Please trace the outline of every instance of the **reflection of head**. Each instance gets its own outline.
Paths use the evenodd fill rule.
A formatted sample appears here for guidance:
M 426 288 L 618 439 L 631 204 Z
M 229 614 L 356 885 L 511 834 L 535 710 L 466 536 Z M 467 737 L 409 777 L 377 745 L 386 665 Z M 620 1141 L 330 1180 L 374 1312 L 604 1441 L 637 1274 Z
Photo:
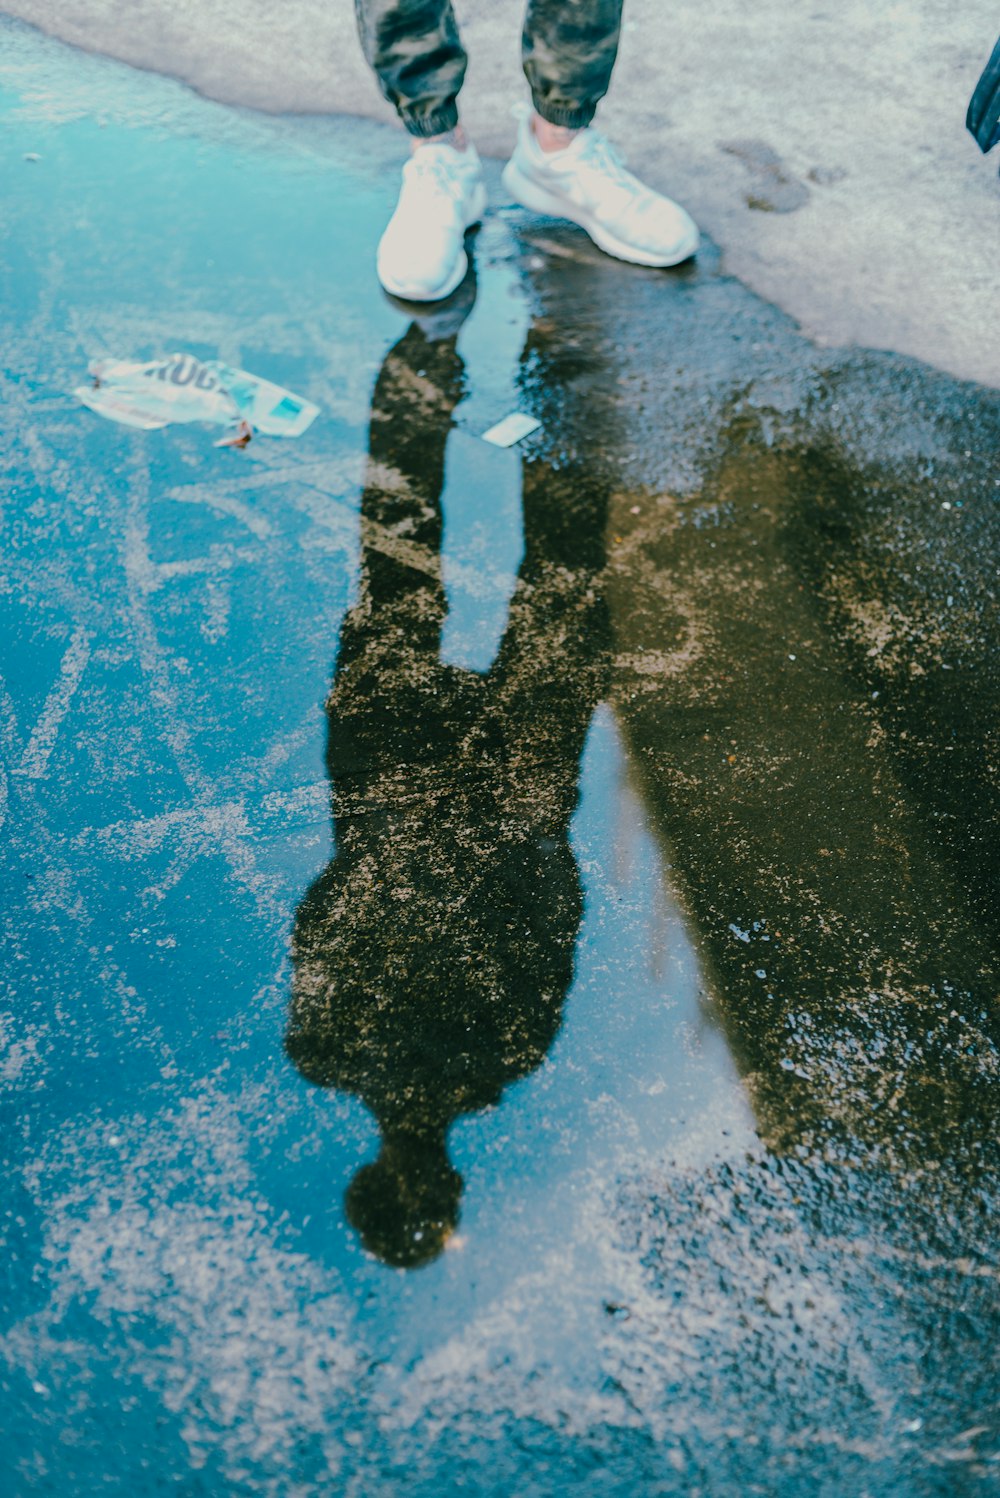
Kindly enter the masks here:
M 459 819 L 442 815 L 434 837 L 407 868 L 412 827 L 366 816 L 354 836 L 321 874 L 299 906 L 293 938 L 293 991 L 285 1049 L 301 1074 L 316 1085 L 337 1087 L 363 1097 L 384 1136 L 379 1159 L 359 1172 L 346 1194 L 347 1215 L 369 1251 L 393 1266 L 414 1266 L 435 1259 L 458 1222 L 461 1178 L 446 1159 L 446 1130 L 459 1115 L 496 1104 L 506 1084 L 536 1068 L 546 1053 L 560 1024 L 562 1001 L 572 976 L 572 950 L 582 908 L 575 866 L 566 842 L 538 849 L 518 839 L 509 847 L 498 824 L 481 803 L 464 807 Z M 391 879 L 405 880 L 407 899 L 395 899 Z M 465 833 L 481 840 L 466 858 Z M 483 842 L 490 849 L 475 885 Z
M 457 1225 L 462 1181 L 448 1160 L 443 1136 L 415 1136 L 397 1135 L 385 1140 L 377 1160 L 358 1171 L 345 1194 L 347 1217 L 359 1233 L 366 1249 L 393 1267 L 416 1267 L 437 1258 Z

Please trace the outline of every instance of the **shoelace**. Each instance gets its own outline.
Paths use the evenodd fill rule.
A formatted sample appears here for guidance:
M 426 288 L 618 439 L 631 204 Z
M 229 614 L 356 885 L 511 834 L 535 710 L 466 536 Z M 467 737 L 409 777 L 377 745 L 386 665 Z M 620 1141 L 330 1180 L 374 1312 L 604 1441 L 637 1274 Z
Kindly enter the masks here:
M 433 147 L 423 147 L 414 152 L 405 169 L 408 179 L 422 178 L 454 201 L 461 201 L 467 188 L 460 176 Z
M 598 131 L 590 127 L 583 136 L 580 148 L 580 160 L 593 167 L 619 185 L 634 190 L 637 181 L 627 170 L 624 160 L 614 146 Z
M 628 215 L 642 216 L 657 204 L 657 196 L 628 171 L 623 159 L 614 146 L 597 130 L 590 128 L 585 133 L 580 143 L 579 157 L 581 164 L 594 170 L 607 180 L 629 193 L 632 199 L 627 210 Z

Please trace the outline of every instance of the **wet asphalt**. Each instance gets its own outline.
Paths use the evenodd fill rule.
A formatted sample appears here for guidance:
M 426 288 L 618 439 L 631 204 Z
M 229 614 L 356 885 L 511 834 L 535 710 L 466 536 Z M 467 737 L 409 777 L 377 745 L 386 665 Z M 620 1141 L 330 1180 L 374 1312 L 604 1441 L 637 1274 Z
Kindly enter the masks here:
M 474 272 L 448 306 L 414 316 L 378 291 L 372 253 L 395 192 L 399 137 L 359 121 L 264 121 L 15 31 L 0 73 L 3 139 L 0 709 L 4 961 L 0 1021 L 2 1490 L 20 1494 L 941 1494 L 994 1492 L 1000 1471 L 998 1181 L 997 587 L 1000 397 L 888 353 L 822 349 L 724 273 L 713 247 L 671 273 L 617 266 L 576 230 L 510 207 L 491 168 L 492 213 L 470 243 Z M 71 397 L 93 357 L 154 358 L 177 350 L 242 366 L 316 402 L 322 414 L 302 438 L 221 451 L 209 426 L 138 432 L 103 421 Z M 541 422 L 518 447 L 496 450 L 481 434 L 512 410 Z

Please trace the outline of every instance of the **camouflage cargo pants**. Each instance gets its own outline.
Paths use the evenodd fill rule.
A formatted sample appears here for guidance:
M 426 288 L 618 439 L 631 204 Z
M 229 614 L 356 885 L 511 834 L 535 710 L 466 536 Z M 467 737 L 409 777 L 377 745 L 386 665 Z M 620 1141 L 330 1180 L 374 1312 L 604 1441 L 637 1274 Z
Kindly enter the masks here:
M 366 58 L 376 74 L 385 97 L 394 105 L 409 133 L 421 137 L 442 133 L 454 127 L 458 118 L 457 97 L 465 75 L 466 60 L 450 0 L 355 0 L 359 32 Z M 553 124 L 576 128 L 590 124 L 598 102 L 607 90 L 616 57 L 623 0 L 528 0 L 522 35 L 522 61 L 537 112 Z

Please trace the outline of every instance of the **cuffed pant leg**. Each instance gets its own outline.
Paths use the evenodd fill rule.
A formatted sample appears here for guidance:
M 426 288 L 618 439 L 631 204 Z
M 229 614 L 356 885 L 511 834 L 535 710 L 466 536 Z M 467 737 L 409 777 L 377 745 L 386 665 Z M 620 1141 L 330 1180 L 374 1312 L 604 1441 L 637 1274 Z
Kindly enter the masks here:
M 365 57 L 375 73 L 384 96 L 392 103 L 410 135 L 424 137 L 445 133 L 458 123 L 457 96 L 464 80 L 467 58 L 461 42 L 450 0 L 355 0 L 358 30 Z
M 551 124 L 579 129 L 591 123 L 599 101 L 607 91 L 618 50 L 623 0 L 528 0 L 522 39 L 522 57 L 536 112 Z

